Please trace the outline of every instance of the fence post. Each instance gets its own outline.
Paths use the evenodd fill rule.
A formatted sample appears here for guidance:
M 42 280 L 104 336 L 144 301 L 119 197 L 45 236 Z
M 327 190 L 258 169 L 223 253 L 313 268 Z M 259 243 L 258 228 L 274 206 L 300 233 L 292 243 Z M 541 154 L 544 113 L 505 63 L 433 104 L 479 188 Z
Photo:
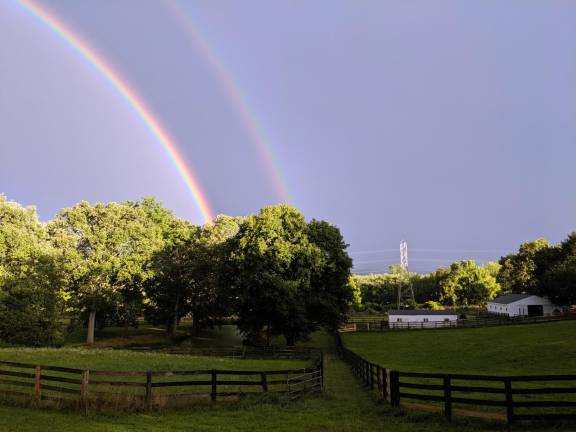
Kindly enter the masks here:
M 263 392 L 268 392 L 267 376 L 265 372 L 261 372 L 261 381 Z
M 452 416 L 451 383 L 451 379 L 450 375 L 445 375 L 443 379 L 444 395 L 444 413 L 445 417 L 450 421 Z
M 324 389 L 324 359 L 323 352 L 321 352 L 320 355 L 320 364 L 319 366 L 321 391 L 322 390 Z
M 377 386 L 376 386 L 379 393 L 380 395 L 382 392 L 382 368 L 378 365 L 376 365 L 376 374 Z
M 390 371 L 389 375 L 390 381 L 390 400 L 392 406 L 397 407 L 400 405 L 400 400 L 399 375 L 399 371 Z
M 211 374 L 211 400 L 214 401 L 216 400 L 217 392 L 217 375 L 215 369 L 212 369 Z
M 152 402 L 152 372 L 147 370 L 146 375 L 146 396 L 145 394 L 146 403 L 149 404 Z
M 382 395 L 384 402 L 385 400 L 386 403 L 388 394 L 387 385 L 387 372 L 386 368 L 382 368 Z
M 506 410 L 507 420 L 508 424 L 512 424 L 514 421 L 514 408 L 513 403 L 512 386 L 512 382 L 509 377 L 504 380 L 505 385 L 506 403 Z
M 34 399 L 37 403 L 40 399 L 41 393 L 41 367 L 36 365 L 35 369 L 35 373 L 34 392 Z
M 87 414 L 88 404 L 87 398 L 88 394 L 89 374 L 89 370 L 83 370 L 81 373 L 80 399 L 81 408 L 82 407 L 85 411 Z

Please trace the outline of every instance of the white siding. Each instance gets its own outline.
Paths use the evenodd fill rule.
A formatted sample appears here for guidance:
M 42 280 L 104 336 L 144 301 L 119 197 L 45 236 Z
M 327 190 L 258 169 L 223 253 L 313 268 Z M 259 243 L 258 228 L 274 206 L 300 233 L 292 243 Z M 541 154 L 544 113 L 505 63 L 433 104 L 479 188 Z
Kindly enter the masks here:
M 551 303 L 548 299 L 537 296 L 531 296 L 512 303 L 506 304 L 502 304 L 490 302 L 487 305 L 487 312 L 506 315 L 510 317 L 521 316 L 528 316 L 528 305 L 543 305 L 543 312 L 544 316 L 549 316 L 553 314 L 555 309 L 559 309 L 558 307 Z
M 416 328 L 421 327 L 434 327 L 438 325 L 434 323 L 448 323 L 445 325 L 455 325 L 458 318 L 458 316 L 453 314 L 441 315 L 399 315 L 389 314 L 389 328 L 400 327 L 407 327 L 412 325 Z

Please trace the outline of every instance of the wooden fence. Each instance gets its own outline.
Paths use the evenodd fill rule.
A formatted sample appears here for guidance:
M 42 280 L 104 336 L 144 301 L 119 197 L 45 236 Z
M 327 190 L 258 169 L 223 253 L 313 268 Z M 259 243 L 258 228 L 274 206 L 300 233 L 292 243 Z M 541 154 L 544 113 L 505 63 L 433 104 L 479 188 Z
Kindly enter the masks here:
M 442 413 L 449 419 L 453 416 L 468 416 L 499 420 L 504 420 L 511 424 L 518 420 L 576 420 L 576 375 L 504 376 L 408 372 L 389 370 L 382 366 L 367 360 L 343 346 L 340 336 L 336 335 L 338 350 L 343 359 L 348 362 L 354 374 L 369 390 L 375 391 L 378 397 L 396 407 L 404 406 L 412 409 Z
M 323 390 L 323 361 L 321 355 L 311 367 L 293 370 L 271 370 L 263 371 L 241 370 L 219 370 L 215 369 L 183 371 L 110 371 L 88 370 L 63 367 L 29 364 L 6 361 L 0 361 L 0 395 L 19 398 L 29 402 L 51 401 L 63 405 L 87 406 L 97 402 L 99 406 L 134 407 L 182 405 L 195 400 L 210 400 L 214 402 L 219 398 L 241 397 L 247 395 L 271 393 L 287 394 L 292 398 Z
M 571 313 L 559 316 L 533 317 L 520 317 L 486 316 L 468 319 L 459 319 L 456 321 L 440 321 L 418 322 L 394 322 L 391 328 L 387 320 L 363 318 L 362 320 L 356 319 L 351 320 L 340 328 L 340 332 L 354 332 L 385 331 L 419 329 L 469 328 L 485 327 L 490 326 L 513 325 L 552 322 L 567 320 L 576 320 L 576 314 Z
M 293 359 L 306 360 L 316 358 L 321 354 L 319 349 L 311 348 L 281 347 L 272 346 L 270 347 L 225 347 L 203 348 L 188 347 L 179 345 L 166 347 L 143 346 L 133 347 L 129 350 L 141 352 L 158 352 L 166 354 L 188 355 L 240 359 Z

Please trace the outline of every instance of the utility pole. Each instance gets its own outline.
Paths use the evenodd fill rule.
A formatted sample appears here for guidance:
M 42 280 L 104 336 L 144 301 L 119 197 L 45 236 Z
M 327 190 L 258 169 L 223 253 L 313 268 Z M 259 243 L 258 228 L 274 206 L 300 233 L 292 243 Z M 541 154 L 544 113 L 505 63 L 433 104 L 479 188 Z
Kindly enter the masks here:
M 400 259 L 401 275 L 402 279 L 405 277 L 407 278 L 408 282 L 409 295 L 413 303 L 415 303 L 415 299 L 412 285 L 409 279 L 408 266 L 408 249 L 407 242 L 403 239 L 400 243 Z M 403 291 L 403 285 L 404 281 L 402 280 L 401 281 L 398 287 L 397 309 L 401 309 L 404 298 Z

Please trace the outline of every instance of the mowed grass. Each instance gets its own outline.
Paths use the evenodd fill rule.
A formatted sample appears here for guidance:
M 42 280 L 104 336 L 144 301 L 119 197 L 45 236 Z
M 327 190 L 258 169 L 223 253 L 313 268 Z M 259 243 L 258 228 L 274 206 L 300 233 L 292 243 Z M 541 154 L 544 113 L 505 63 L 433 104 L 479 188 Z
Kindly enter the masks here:
M 350 333 L 343 335 L 344 345 L 371 361 L 391 369 L 404 371 L 506 375 L 543 374 L 576 374 L 576 320 L 549 323 L 464 329 L 388 331 L 379 333 Z
M 457 420 L 450 424 L 438 416 L 426 415 L 411 416 L 376 402 L 370 394 L 358 385 L 347 366 L 333 354 L 327 354 L 325 359 L 326 367 L 326 390 L 323 396 L 286 404 L 258 402 L 253 400 L 193 407 L 186 411 L 174 411 L 103 415 L 99 414 L 84 415 L 71 412 L 0 406 L 0 432 L 37 432 L 46 430 L 48 424 L 53 431 L 64 432 L 80 431 L 87 432 L 145 432 L 158 431 L 231 432 L 266 431 L 289 432 L 429 432 L 486 431 L 505 430 L 503 425 L 479 423 Z
M 135 328 L 129 328 L 126 336 L 124 328 L 118 327 L 107 327 L 95 332 L 95 347 L 104 348 L 117 348 L 139 346 L 166 346 L 175 343 L 166 335 L 166 328 L 144 323 Z M 189 335 L 189 325 L 179 325 L 176 336 L 178 343 L 188 347 L 201 349 L 208 348 L 242 346 L 242 339 L 234 325 L 228 325 L 202 330 L 198 335 Z M 68 333 L 65 346 L 84 346 L 86 339 L 86 329 L 80 328 Z
M 40 365 L 59 366 L 81 369 L 117 371 L 163 371 L 209 369 L 243 370 L 299 369 L 307 366 L 311 362 L 300 360 L 252 360 L 248 360 L 225 358 L 134 352 L 123 350 L 68 348 L 53 349 L 45 348 L 2 348 L 0 352 L 0 360 Z
M 154 431 L 235 432 L 253 431 L 308 432 L 480 432 L 509 430 L 504 424 L 455 418 L 451 424 L 438 415 L 402 412 L 376 401 L 370 393 L 360 386 L 351 373 L 349 367 L 334 354 L 332 338 L 323 334 L 316 334 L 307 345 L 322 348 L 325 352 L 325 392 L 322 396 L 288 404 L 268 403 L 250 399 L 233 403 L 218 403 L 191 408 L 186 411 L 155 411 L 143 413 L 84 414 L 0 405 L 0 432 L 40 432 L 48 429 L 63 432 L 82 431 L 87 432 L 150 432 Z M 117 363 L 111 359 L 105 362 L 116 367 Z M 539 432 L 547 430 L 563 430 L 539 428 Z M 274 366 L 278 365 L 278 360 L 272 360 Z M 137 364 L 145 365 L 140 358 Z M 233 361 L 236 368 L 239 361 Z M 518 427 L 518 431 L 525 429 Z

